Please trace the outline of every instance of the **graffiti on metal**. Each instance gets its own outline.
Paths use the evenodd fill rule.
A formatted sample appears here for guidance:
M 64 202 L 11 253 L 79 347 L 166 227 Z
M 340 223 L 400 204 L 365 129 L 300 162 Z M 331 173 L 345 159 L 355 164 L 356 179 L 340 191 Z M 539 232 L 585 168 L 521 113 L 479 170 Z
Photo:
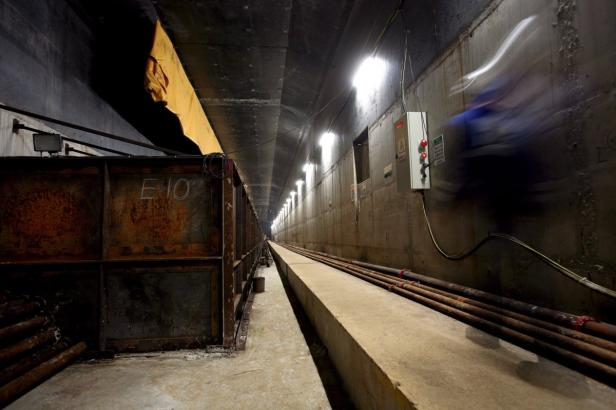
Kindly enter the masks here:
M 144 178 L 143 181 L 140 193 L 140 200 L 149 200 L 157 198 L 163 193 L 167 199 L 173 198 L 175 200 L 181 201 L 186 199 L 190 193 L 190 181 L 185 178 L 179 178 L 175 179 L 171 178 L 162 179 L 158 178 Z

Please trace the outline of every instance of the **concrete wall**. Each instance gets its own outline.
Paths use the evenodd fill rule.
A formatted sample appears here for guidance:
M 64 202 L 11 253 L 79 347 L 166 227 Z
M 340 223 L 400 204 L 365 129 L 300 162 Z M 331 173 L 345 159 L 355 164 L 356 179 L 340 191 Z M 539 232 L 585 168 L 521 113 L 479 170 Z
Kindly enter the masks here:
M 93 27 L 96 23 L 95 19 L 90 19 L 68 0 L 2 0 L 0 4 L 0 102 L 12 106 L 144 142 L 149 142 L 94 90 L 92 78 L 94 58 L 94 40 Z M 13 115 L 5 111 L 1 113 L 2 126 L 0 155 L 32 155 L 30 133 L 22 131 L 16 136 L 3 125 L 12 123 Z M 159 155 L 158 152 L 49 124 L 53 129 L 70 137 L 135 154 Z M 41 124 L 22 117 L 22 121 L 33 127 Z M 18 137 L 14 144 L 6 141 Z
M 411 37 L 411 51 L 432 62 L 415 70 L 422 75 L 406 89 L 407 110 L 418 111 L 417 93 L 428 116 L 428 131 L 431 136 L 445 133 L 447 162 L 432 169 L 432 189 L 426 193 L 427 207 L 436 235 L 444 248 L 453 254 L 466 249 L 490 232 L 502 232 L 514 235 L 567 266 L 601 284 L 616 289 L 616 151 L 615 136 L 616 56 L 613 45 L 616 41 L 616 3 L 606 0 L 577 2 L 568 0 L 502 0 L 489 5 L 463 2 L 476 7 L 472 24 L 464 30 L 464 21 L 454 22 L 460 35 L 452 35 L 451 21 L 441 16 L 457 16 L 455 2 L 437 4 L 433 13 L 426 13 L 425 19 L 434 21 Z M 299 158 L 298 169 L 304 159 L 318 164 L 289 215 L 275 230 L 274 239 L 342 256 L 408 269 L 547 306 L 616 321 L 616 303 L 573 282 L 525 251 L 505 242 L 491 242 L 462 262 L 447 261 L 437 253 L 428 235 L 422 211 L 420 194 L 415 192 L 397 193 L 395 175 L 384 179 L 384 167 L 394 163 L 393 123 L 401 114 L 399 86 L 401 32 L 388 34 L 379 55 L 389 62 L 388 75 L 375 97 L 366 103 L 352 97 L 332 128 L 338 136 L 327 164 L 316 143 L 331 117 L 315 126 L 303 158 Z M 503 181 L 498 197 L 488 199 L 475 191 L 460 196 L 455 156 L 460 154 L 461 141 L 446 128 L 447 120 L 463 110 L 469 98 L 468 94 L 449 95 L 451 86 L 491 56 L 502 39 L 521 19 L 538 12 L 543 33 L 536 47 L 549 52 L 542 68 L 550 80 L 544 92 L 555 96 L 563 89 L 573 89 L 582 101 L 564 113 L 561 127 L 528 145 L 524 159 L 513 164 L 512 175 L 519 170 L 525 181 Z M 369 125 L 370 177 L 355 203 L 352 193 L 354 180 L 352 140 Z M 440 51 L 430 60 L 430 49 Z M 423 39 L 420 45 L 412 43 L 417 38 Z M 532 46 L 525 55 L 533 56 Z

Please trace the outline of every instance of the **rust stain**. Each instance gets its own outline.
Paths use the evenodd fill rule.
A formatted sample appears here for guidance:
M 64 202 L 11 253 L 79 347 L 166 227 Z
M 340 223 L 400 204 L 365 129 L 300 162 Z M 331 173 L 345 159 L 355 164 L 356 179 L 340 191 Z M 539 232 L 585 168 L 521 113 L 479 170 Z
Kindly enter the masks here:
M 5 180 L 0 189 L 0 195 L 4 198 L 0 213 L 0 255 L 4 258 L 11 260 L 34 258 L 63 259 L 75 257 L 84 258 L 96 257 L 97 243 L 97 233 L 98 215 L 96 200 L 92 201 L 91 188 L 86 188 L 87 184 L 70 184 L 64 185 L 56 182 L 18 181 Z
M 146 175 L 116 175 L 111 183 L 109 257 L 113 258 L 130 259 L 142 256 L 160 257 L 164 256 L 183 257 L 217 256 L 221 253 L 221 240 L 219 224 L 220 212 L 215 205 L 220 199 L 215 188 L 210 184 L 205 183 L 200 176 L 153 174 Z

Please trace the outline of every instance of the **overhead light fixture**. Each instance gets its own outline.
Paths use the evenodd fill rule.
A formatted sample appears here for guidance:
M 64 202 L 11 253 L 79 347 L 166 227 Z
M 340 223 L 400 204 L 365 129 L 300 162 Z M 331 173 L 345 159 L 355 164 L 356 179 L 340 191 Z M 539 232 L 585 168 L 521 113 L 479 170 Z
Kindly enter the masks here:
M 305 182 L 301 179 L 298 179 L 296 182 L 296 184 L 298 188 L 298 193 L 301 189 L 301 187 L 304 183 Z
M 303 166 L 303 168 L 302 169 L 304 173 L 308 173 L 312 167 L 312 164 L 310 162 L 306 162 Z
M 333 132 L 329 131 L 324 133 L 323 133 L 319 141 L 319 145 L 323 148 L 328 148 L 332 146 L 336 136 Z
M 363 95 L 370 94 L 376 91 L 376 90 L 381 83 L 384 77 L 386 71 L 387 65 L 385 61 L 375 56 L 371 56 L 364 59 L 356 71 L 353 80 L 353 86 L 357 89 L 358 93 Z
M 290 192 L 291 200 L 293 200 L 293 199 L 296 195 L 297 193 L 294 191 L 292 191 Z

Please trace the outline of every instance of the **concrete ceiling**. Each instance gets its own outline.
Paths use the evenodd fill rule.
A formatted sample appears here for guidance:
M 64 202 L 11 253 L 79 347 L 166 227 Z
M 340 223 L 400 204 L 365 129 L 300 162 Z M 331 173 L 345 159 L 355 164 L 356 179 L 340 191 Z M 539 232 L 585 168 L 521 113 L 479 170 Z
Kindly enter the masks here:
M 179 55 L 226 153 L 235 160 L 252 202 L 262 223 L 266 224 L 274 218 L 289 174 L 295 167 L 296 155 L 310 128 L 311 119 L 319 108 L 316 104 L 334 52 L 348 20 L 354 0 L 240 0 L 213 1 L 159 0 L 154 3 L 163 24 L 175 44 Z

